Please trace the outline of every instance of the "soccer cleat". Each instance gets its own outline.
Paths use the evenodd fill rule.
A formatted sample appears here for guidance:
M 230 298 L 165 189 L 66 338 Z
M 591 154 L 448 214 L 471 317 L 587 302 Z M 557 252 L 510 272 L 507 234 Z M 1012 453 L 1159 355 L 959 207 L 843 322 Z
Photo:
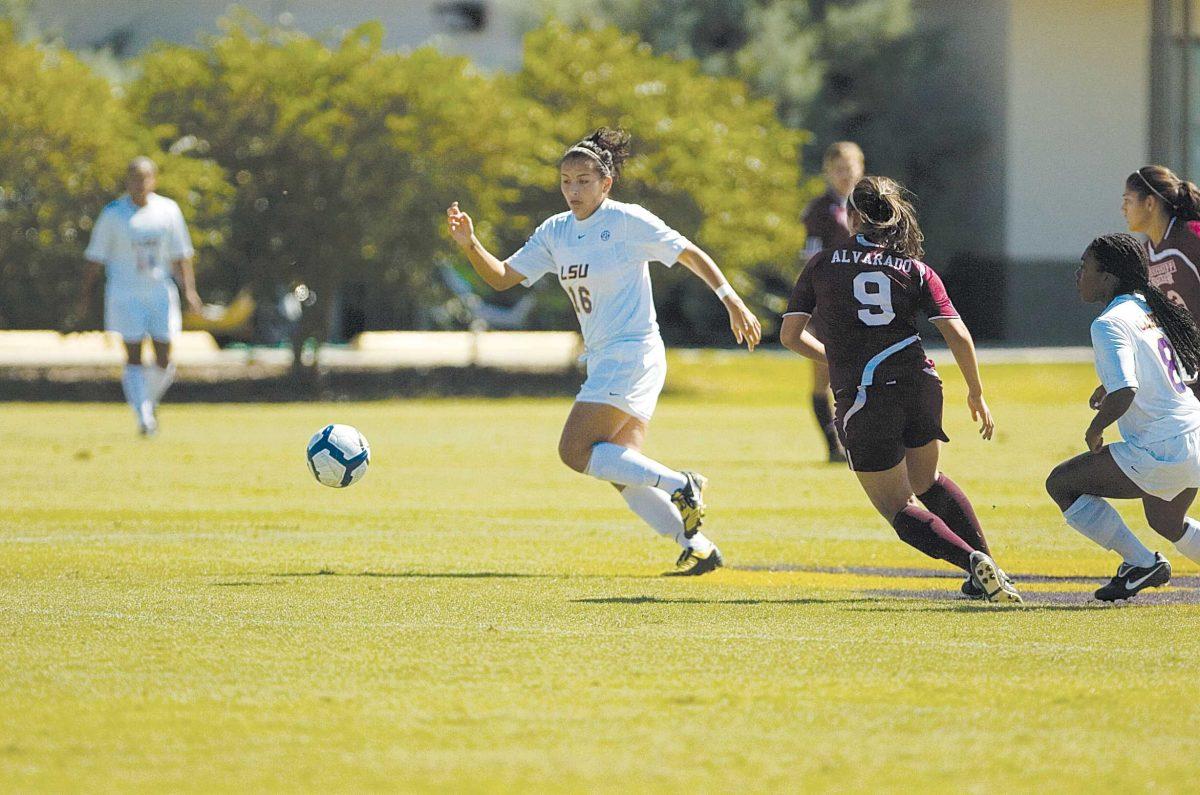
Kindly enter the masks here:
M 677 561 L 675 571 L 667 572 L 662 576 L 698 576 L 711 572 L 724 565 L 723 557 L 718 548 L 714 546 L 709 554 L 705 557 L 699 557 L 693 549 L 687 548 L 683 550 Z
M 960 590 L 963 595 L 971 599 L 982 600 L 987 598 L 987 595 L 981 586 L 977 585 L 971 575 L 968 575 L 961 585 Z M 1002 579 L 1011 586 L 1013 581 L 1005 572 L 1001 571 L 999 573 Z
M 705 505 L 703 501 L 703 490 L 707 484 L 707 479 L 698 473 L 687 471 L 680 472 L 687 480 L 687 484 L 671 494 L 671 501 L 680 512 L 683 521 L 685 538 L 692 538 L 702 525 L 705 512 Z
M 970 567 L 969 573 L 975 587 L 980 590 L 988 601 L 998 603 L 1021 604 L 1023 600 L 1009 579 L 988 555 L 979 551 L 971 552 L 969 560 Z
M 1109 602 L 1131 598 L 1145 588 L 1162 586 L 1169 582 L 1171 575 L 1171 565 L 1161 553 L 1156 552 L 1154 565 L 1147 567 L 1136 567 L 1123 562 L 1119 566 L 1116 574 L 1109 583 L 1096 591 L 1094 595 L 1097 600 Z

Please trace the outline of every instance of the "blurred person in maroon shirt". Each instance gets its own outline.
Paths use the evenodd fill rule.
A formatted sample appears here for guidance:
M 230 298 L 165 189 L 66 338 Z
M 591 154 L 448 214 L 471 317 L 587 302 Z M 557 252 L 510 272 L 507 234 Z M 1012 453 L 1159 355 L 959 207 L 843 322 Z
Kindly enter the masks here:
M 823 158 L 823 171 L 827 186 L 826 191 L 808 204 L 802 215 L 807 235 L 804 256 L 805 262 L 822 250 L 845 244 L 851 237 L 848 215 L 847 200 L 855 185 L 864 175 L 865 159 L 861 148 L 853 142 L 841 141 L 832 144 L 826 149 Z M 812 381 L 811 402 L 813 413 L 825 436 L 829 462 L 845 462 L 844 450 L 838 438 L 834 424 L 828 368 L 820 361 L 812 360 Z M 823 326 L 820 316 L 816 315 L 810 320 L 809 331 L 819 339 L 823 339 Z

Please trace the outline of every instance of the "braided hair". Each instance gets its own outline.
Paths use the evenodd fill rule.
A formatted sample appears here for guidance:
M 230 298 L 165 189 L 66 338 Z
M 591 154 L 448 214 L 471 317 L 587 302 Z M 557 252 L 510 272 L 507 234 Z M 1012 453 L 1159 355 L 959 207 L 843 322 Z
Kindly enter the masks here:
M 875 243 L 880 244 L 907 257 L 918 259 L 924 256 L 923 242 L 924 235 L 919 226 L 915 210 L 908 198 L 911 194 L 897 182 L 887 177 L 867 176 L 857 183 L 849 198 L 849 204 L 856 211 L 860 218 L 857 231 Z
M 1101 236 L 1092 241 L 1085 253 L 1090 252 L 1103 272 L 1113 274 L 1118 280 L 1116 294 L 1140 292 L 1174 349 L 1184 373 L 1196 373 L 1200 365 L 1200 331 L 1186 308 L 1173 302 L 1157 287 L 1150 283 L 1148 270 L 1149 262 L 1145 247 L 1138 239 L 1127 233 L 1116 233 Z
M 1200 190 L 1194 183 L 1183 180 L 1172 171 L 1164 166 L 1150 165 L 1141 168 L 1129 175 L 1126 181 L 1126 190 L 1143 198 L 1154 196 L 1162 203 L 1169 217 L 1185 220 L 1200 220 Z
M 603 176 L 613 177 L 614 183 L 620 175 L 623 163 L 629 158 L 631 136 L 622 129 L 602 127 L 588 136 L 569 147 L 560 159 L 560 166 L 570 160 L 580 159 L 589 161 Z

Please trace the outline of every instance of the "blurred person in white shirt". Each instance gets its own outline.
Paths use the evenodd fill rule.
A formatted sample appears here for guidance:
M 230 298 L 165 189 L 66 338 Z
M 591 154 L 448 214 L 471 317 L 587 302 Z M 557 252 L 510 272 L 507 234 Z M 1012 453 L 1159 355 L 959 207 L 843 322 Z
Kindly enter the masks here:
M 89 264 L 84 276 L 82 299 L 85 303 L 91 295 L 102 268 L 105 276 L 104 330 L 121 335 L 127 354 L 122 380 L 125 397 L 134 412 L 140 433 L 149 436 L 157 431 L 156 407 L 175 376 L 170 345 L 181 329 L 180 286 L 190 309 L 198 311 L 202 305 L 196 290 L 192 260 L 195 254 L 183 216 L 177 202 L 154 192 L 157 185 L 157 166 L 149 157 L 140 156 L 131 161 L 126 172 L 126 193 L 104 207 L 96 221 L 84 256 Z M 148 336 L 154 345 L 154 363 L 146 365 L 142 361 L 142 343 Z

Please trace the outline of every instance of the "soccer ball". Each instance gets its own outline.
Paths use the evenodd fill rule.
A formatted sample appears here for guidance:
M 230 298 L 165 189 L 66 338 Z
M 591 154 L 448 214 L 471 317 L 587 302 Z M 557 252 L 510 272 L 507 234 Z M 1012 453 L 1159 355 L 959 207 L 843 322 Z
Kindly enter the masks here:
M 314 434 L 307 446 L 306 455 L 309 467 L 316 480 L 324 485 L 337 488 L 346 487 L 362 479 L 366 472 L 370 458 L 369 443 L 355 427 L 341 424 L 329 424 Z

